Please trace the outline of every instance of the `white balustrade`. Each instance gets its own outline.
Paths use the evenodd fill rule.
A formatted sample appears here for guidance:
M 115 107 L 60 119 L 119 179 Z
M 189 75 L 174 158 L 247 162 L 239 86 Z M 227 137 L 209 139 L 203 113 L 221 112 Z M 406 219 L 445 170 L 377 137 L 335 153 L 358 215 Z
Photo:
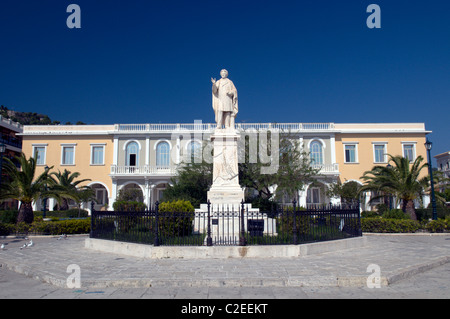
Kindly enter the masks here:
M 119 124 L 114 127 L 117 132 L 170 132 L 179 130 L 196 131 L 205 131 L 210 132 L 216 128 L 216 124 L 206 123 L 189 123 L 185 124 Z M 236 129 L 241 130 L 267 130 L 300 131 L 326 131 L 335 129 L 334 123 L 236 123 Z
M 111 174 L 114 175 L 176 175 L 176 167 L 167 167 L 147 166 L 149 165 L 141 166 L 123 166 L 111 165 Z
M 329 173 L 338 173 L 339 171 L 339 165 L 338 163 L 334 163 L 332 164 L 313 164 L 310 166 L 314 169 L 318 169 L 320 170 L 319 172 L 320 174 Z

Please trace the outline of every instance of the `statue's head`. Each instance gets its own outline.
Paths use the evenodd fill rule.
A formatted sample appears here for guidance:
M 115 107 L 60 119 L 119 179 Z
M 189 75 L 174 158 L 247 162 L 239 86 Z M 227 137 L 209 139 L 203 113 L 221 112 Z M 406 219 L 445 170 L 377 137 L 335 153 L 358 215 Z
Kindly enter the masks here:
M 223 79 L 227 78 L 228 76 L 228 71 L 226 69 L 222 69 L 224 70 L 221 70 L 220 74 Z

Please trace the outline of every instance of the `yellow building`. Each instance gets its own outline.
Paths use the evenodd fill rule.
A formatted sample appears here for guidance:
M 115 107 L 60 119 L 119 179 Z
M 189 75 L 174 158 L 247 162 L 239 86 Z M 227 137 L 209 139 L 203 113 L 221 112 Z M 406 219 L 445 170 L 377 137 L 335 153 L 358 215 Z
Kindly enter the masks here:
M 80 172 L 82 180 L 87 178 L 91 180 L 88 184 L 95 189 L 98 203 L 96 209 L 107 204 L 110 210 L 121 188 L 133 188 L 141 190 L 144 203 L 148 206 L 161 198 L 164 190 L 175 175 L 178 164 L 198 151 L 204 141 L 208 141 L 215 128 L 215 124 L 196 123 L 192 124 L 125 124 L 103 125 L 61 126 L 23 126 L 23 151 L 27 157 L 34 156 L 38 163 L 38 173 L 42 172 L 46 166 L 62 171 L 66 169 L 72 172 Z M 260 123 L 238 123 L 235 128 L 243 135 L 251 131 L 256 133 L 289 131 L 310 155 L 312 165 L 321 170 L 316 182 L 299 191 L 299 205 L 334 203 L 339 203 L 340 198 L 330 198 L 326 191 L 333 183 L 355 181 L 362 184 L 360 177 L 375 165 L 387 165 L 387 154 L 405 156 L 413 161 L 420 155 L 427 159 L 424 145 L 427 133 L 424 123 L 372 123 L 368 124 L 308 123 L 288 123 L 284 124 Z M 49 201 L 49 209 L 53 209 L 55 202 Z M 40 203 L 36 203 L 36 208 L 40 208 Z M 366 203 L 364 209 L 370 209 Z

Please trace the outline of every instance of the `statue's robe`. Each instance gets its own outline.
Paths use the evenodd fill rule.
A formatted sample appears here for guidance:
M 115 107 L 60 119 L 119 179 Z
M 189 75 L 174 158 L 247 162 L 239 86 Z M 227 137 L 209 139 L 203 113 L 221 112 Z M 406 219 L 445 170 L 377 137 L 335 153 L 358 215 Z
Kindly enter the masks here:
M 237 90 L 232 81 L 227 78 L 217 81 L 213 86 L 212 91 L 213 105 L 213 109 L 215 113 L 215 119 L 217 124 L 219 125 L 222 123 L 218 123 L 219 119 L 219 112 L 230 112 L 232 117 L 234 118 L 238 112 L 238 101 Z M 228 92 L 232 92 L 232 96 L 227 95 Z M 232 123 L 234 124 L 234 120 Z

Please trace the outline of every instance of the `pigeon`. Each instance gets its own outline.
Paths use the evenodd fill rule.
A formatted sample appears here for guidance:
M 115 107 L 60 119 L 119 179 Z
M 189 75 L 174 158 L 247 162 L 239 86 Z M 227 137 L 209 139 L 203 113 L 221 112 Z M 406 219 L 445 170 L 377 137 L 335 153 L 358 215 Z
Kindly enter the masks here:
M 56 240 L 67 239 L 67 235 L 65 234 L 64 234 L 60 235 L 60 237 Z
M 27 248 L 27 244 L 25 243 L 21 248 L 20 246 L 21 251 L 23 248 Z
M 33 247 L 34 245 L 33 241 L 31 239 L 30 241 L 27 245 L 27 247 Z
M 3 244 L 0 246 L 1 250 L 5 250 L 5 244 Z

